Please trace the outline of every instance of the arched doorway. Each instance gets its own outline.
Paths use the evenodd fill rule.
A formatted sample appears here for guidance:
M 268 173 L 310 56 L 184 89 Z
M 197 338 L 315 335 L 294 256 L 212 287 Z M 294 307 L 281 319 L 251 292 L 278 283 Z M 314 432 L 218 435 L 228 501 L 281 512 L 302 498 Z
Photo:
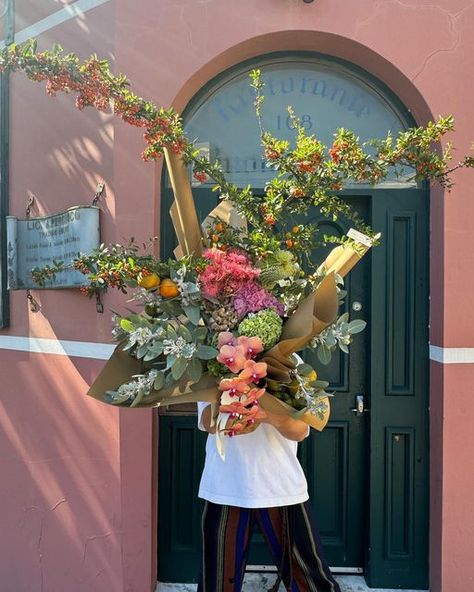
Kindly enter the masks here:
M 405 178 L 393 178 L 376 187 L 348 186 L 342 193 L 383 236 L 382 244 L 351 275 L 347 283 L 346 306 L 353 318 L 360 317 L 368 322 L 368 329 L 355 340 L 349 355 L 335 356 L 329 367 L 321 368 L 320 375 L 330 380 L 335 394 L 329 427 L 321 434 L 314 434 L 301 446 L 300 455 L 306 472 L 328 558 L 337 573 L 364 573 L 371 586 L 427 587 L 428 538 L 428 334 L 428 201 L 426 192 L 407 180 L 409 172 Z M 271 173 L 263 164 L 248 75 L 252 68 L 260 67 L 266 82 L 264 120 L 266 127 L 285 139 L 292 139 L 285 108 L 291 104 L 306 127 L 328 145 L 336 128 L 345 127 L 354 130 L 362 140 L 400 131 L 414 122 L 390 91 L 363 71 L 344 62 L 309 53 L 269 55 L 234 67 L 213 80 L 192 100 L 185 113 L 186 131 L 214 158 L 220 159 L 230 180 L 239 185 L 263 188 Z M 161 581 L 192 581 L 196 578 L 199 543 L 199 502 L 195 499 L 203 456 L 203 434 L 197 431 L 195 417 L 189 412 L 160 417 L 159 540 L 159 572 Z M 171 225 L 166 222 L 171 196 L 165 178 L 163 187 L 162 248 L 167 255 L 175 245 Z M 198 210 L 203 217 L 214 207 L 217 198 L 205 184 L 194 187 Z M 260 566 L 269 562 L 257 535 L 250 563 Z M 365 413 L 354 413 L 356 395 L 364 395 Z M 337 229 L 341 234 L 347 230 L 342 223 Z

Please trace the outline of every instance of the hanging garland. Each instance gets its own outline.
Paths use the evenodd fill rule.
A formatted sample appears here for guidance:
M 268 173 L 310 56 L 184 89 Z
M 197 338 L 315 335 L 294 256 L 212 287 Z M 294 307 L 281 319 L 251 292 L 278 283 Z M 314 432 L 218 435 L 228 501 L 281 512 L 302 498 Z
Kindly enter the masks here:
M 75 94 L 77 109 L 92 107 L 100 111 L 110 110 L 127 123 L 142 129 L 146 146 L 141 155 L 144 161 L 154 161 L 161 157 L 165 149 L 181 156 L 186 164 L 192 163 L 194 175 L 201 183 L 211 178 L 221 198 L 231 200 L 239 213 L 250 223 L 253 229 L 247 239 L 251 248 L 262 254 L 284 247 L 291 250 L 299 261 L 321 243 L 317 227 L 310 224 L 300 225 L 295 233 L 294 217 L 307 213 L 315 205 L 326 217 L 335 219 L 342 215 L 353 221 L 357 229 L 373 237 L 374 233 L 349 205 L 336 195 L 348 180 L 357 183 L 375 184 L 385 179 L 393 171 L 406 174 L 407 169 L 413 172 L 412 180 L 432 179 L 448 189 L 452 186 L 451 173 L 459 167 L 474 167 L 474 157 L 467 156 L 450 168 L 451 146 L 448 142 L 442 151 L 438 148 L 445 134 L 453 129 L 453 116 L 441 117 L 423 127 L 415 127 L 402 132 L 395 138 L 388 134 L 386 138 L 362 144 L 352 131 L 341 129 L 335 131 L 333 145 L 327 148 L 314 136 L 308 135 L 291 109 L 289 113 L 295 133 L 295 146 L 275 137 L 264 128 L 262 118 L 264 84 L 259 70 L 253 70 L 251 84 L 255 92 L 255 106 L 265 158 L 269 167 L 275 170 L 275 176 L 267 185 L 263 193 L 253 194 L 251 187 L 241 188 L 228 182 L 218 161 L 209 162 L 185 136 L 182 117 L 172 108 L 161 108 L 133 93 L 128 80 L 123 74 L 114 75 L 107 60 L 101 60 L 94 54 L 82 62 L 74 53 L 65 54 L 61 46 L 55 45 L 51 51 L 37 51 L 36 41 L 32 39 L 22 45 L 13 44 L 0 50 L 0 72 L 22 72 L 32 81 L 46 83 L 46 92 L 53 97 L 60 92 Z M 218 246 L 223 240 L 221 225 L 212 227 L 209 232 L 210 242 Z M 324 237 L 325 242 L 340 242 L 338 237 Z

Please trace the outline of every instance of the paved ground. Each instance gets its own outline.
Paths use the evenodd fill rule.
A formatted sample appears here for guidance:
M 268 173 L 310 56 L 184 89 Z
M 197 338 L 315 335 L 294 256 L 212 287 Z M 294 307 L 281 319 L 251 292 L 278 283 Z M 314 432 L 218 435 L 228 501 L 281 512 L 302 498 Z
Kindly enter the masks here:
M 342 592 L 419 592 L 421 591 L 405 590 L 398 589 L 396 590 L 368 588 L 363 577 L 359 576 L 340 576 L 335 578 L 340 584 Z M 244 584 L 243 592 L 264 592 L 270 589 L 275 579 L 275 575 L 271 574 L 247 574 Z M 192 584 L 165 584 L 159 583 L 155 592 L 196 592 L 196 585 Z M 283 585 L 279 592 L 284 592 Z

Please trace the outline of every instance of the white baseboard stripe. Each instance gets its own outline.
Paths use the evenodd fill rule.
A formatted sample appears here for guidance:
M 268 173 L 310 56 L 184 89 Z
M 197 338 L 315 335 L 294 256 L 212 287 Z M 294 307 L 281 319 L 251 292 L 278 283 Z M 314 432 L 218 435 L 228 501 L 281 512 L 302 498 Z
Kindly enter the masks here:
M 15 34 L 15 43 L 22 43 L 31 38 L 34 38 L 43 33 L 71 19 L 78 17 L 82 17 L 86 12 L 103 4 L 110 0 L 77 0 L 74 4 L 68 5 L 24 29 Z M 5 47 L 4 39 L 0 43 L 0 48 Z
M 115 344 L 76 341 L 70 340 L 59 340 L 47 338 L 28 337 L 4 335 L 0 335 L 0 349 L 15 351 L 20 351 L 34 353 L 49 354 L 105 360 L 109 358 L 115 348 Z M 430 345 L 429 351 L 430 355 L 430 360 L 443 364 L 474 364 L 474 348 L 443 348 L 438 346 Z
M 0 349 L 33 353 L 49 354 L 105 360 L 109 359 L 116 346 L 113 344 L 75 341 L 69 340 L 60 340 L 44 338 L 12 336 L 0 335 Z
M 429 346 L 430 358 L 432 360 L 444 364 L 474 364 L 474 348 L 447 348 L 431 345 Z

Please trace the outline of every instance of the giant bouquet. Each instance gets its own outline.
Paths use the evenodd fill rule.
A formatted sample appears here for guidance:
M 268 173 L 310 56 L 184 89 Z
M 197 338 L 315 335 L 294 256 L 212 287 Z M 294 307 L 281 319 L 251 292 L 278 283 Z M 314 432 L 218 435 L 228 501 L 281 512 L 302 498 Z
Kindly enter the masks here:
M 337 344 L 345 352 L 353 334 L 363 329 L 364 323 L 337 314 L 344 276 L 379 238 L 338 194 L 346 182 L 376 184 L 394 173 L 417 180 L 431 179 L 450 189 L 450 174 L 459 167 L 474 167 L 474 157 L 466 156 L 450 168 L 450 143 L 442 145 L 444 135 L 454 127 L 450 116 L 364 145 L 349 129 L 336 130 L 332 146 L 326 147 L 314 135 L 309 135 L 289 107 L 289 118 L 296 132 L 293 144 L 276 138 L 263 127 L 263 82 L 259 71 L 252 72 L 256 111 L 265 161 L 276 173 L 263 192 L 254 193 L 251 187 L 240 188 L 228 182 L 218 161 L 210 162 L 185 136 L 181 117 L 172 109 L 159 108 L 131 92 L 126 76 L 112 74 L 108 62 L 93 55 L 82 63 L 75 54 L 64 54 L 60 46 L 39 53 L 33 39 L 21 46 L 13 44 L 0 50 L 0 73 L 20 71 L 35 82 L 45 81 L 48 94 L 54 96 L 59 92 L 75 94 L 77 108 L 109 109 L 127 123 L 143 129 L 146 143 L 143 160 L 156 160 L 164 154 L 176 199 L 169 213 L 179 241 L 174 260 L 162 261 L 150 253 L 139 253 L 135 244 L 104 246 L 92 254 L 79 254 L 72 265 L 88 277 L 83 290 L 91 296 L 112 286 L 126 292 L 132 287 L 135 308 L 125 316 L 117 315 L 114 334 L 118 347 L 88 393 L 115 406 L 148 407 L 205 400 L 213 404 L 219 434 L 235 435 L 254 424 L 260 406 L 301 419 L 322 430 L 329 416 L 328 384 L 318 379 L 313 368 L 298 362 L 295 352 L 314 347 L 324 363 Z M 197 218 L 187 169 L 191 168 L 197 182 L 211 181 L 221 200 L 201 226 Z M 305 217 L 314 207 L 327 219 L 346 218 L 357 228 L 345 237 L 322 236 L 317 224 L 307 223 Z M 58 261 L 53 267 L 33 270 L 33 275 L 40 284 L 70 263 Z M 314 261 L 314 249 L 324 243 L 339 243 L 324 261 Z

